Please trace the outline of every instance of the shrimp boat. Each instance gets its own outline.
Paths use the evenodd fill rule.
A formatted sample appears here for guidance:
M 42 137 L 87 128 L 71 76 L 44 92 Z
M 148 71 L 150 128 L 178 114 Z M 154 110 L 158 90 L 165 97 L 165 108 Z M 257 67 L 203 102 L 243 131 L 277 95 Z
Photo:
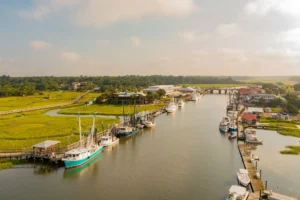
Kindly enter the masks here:
M 172 99 L 168 105 L 168 107 L 166 109 L 167 112 L 170 113 L 175 112 L 177 107 L 174 101 L 174 99 Z
M 80 113 L 78 113 L 79 133 L 80 134 L 79 147 L 75 149 L 69 151 L 65 153 L 65 158 L 62 159 L 64 163 L 66 168 L 73 168 L 81 165 L 87 162 L 97 155 L 103 150 L 103 146 L 101 144 L 99 145 L 95 142 L 96 138 L 94 137 L 95 129 L 95 115 L 94 113 L 92 128 L 91 127 L 91 132 L 88 136 L 86 142 L 86 146 L 82 140 L 81 126 Z
M 234 185 L 229 189 L 229 196 L 225 199 L 228 200 L 246 200 L 248 198 L 249 194 L 249 193 L 246 189 L 246 188 L 240 186 Z
M 248 170 L 244 169 L 239 169 L 239 171 L 237 173 L 237 177 L 239 182 L 242 186 L 247 187 L 250 183 L 250 179 L 248 175 Z
M 118 137 L 128 137 L 134 135 L 139 129 L 134 127 L 126 126 L 126 125 L 118 128 Z
M 178 107 L 183 107 L 185 103 L 181 98 L 178 102 Z

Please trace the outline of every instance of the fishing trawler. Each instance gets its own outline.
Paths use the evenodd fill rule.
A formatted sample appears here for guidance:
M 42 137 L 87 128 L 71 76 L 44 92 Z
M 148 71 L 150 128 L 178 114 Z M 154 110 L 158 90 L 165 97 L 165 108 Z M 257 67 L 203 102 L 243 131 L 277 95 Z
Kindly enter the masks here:
M 94 137 L 95 129 L 95 113 L 93 118 L 93 122 L 90 134 L 88 135 L 85 146 L 83 139 L 82 141 L 81 122 L 80 117 L 80 113 L 78 112 L 79 133 L 80 135 L 79 145 L 78 148 L 69 151 L 65 153 L 65 158 L 62 159 L 64 163 L 66 168 L 71 168 L 79 166 L 89 161 L 103 150 L 103 146 L 100 144 L 99 146 L 95 140 L 96 138 Z

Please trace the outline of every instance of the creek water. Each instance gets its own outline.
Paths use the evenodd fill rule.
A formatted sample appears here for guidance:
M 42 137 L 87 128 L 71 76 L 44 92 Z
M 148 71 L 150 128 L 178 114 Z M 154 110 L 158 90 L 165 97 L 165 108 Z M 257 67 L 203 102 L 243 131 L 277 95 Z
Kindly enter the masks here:
M 231 185 L 237 184 L 236 175 L 237 170 L 243 167 L 237 146 L 236 140 L 229 140 L 227 135 L 219 132 L 218 127 L 220 120 L 225 114 L 227 99 L 226 95 L 207 95 L 197 102 L 187 102 L 183 108 L 179 108 L 175 113 L 161 115 L 156 120 L 156 127 L 152 129 L 146 129 L 127 139 L 121 139 L 119 144 L 104 151 L 92 161 L 77 168 L 66 170 L 62 167 L 58 168 L 53 168 L 47 165 L 24 165 L 24 168 L 16 168 L 0 171 L 0 186 L 1 200 L 21 199 L 28 200 L 40 199 L 47 200 L 59 200 L 70 199 L 74 200 L 91 199 L 108 199 L 112 200 L 127 199 L 142 199 L 151 200 L 155 199 L 178 200 L 186 199 L 217 200 L 225 199 Z

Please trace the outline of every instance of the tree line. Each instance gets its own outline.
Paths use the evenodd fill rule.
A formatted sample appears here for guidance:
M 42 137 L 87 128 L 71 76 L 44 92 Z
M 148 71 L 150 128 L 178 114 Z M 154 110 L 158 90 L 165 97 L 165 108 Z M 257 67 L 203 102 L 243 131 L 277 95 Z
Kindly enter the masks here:
M 167 85 L 190 84 L 236 84 L 241 82 L 236 81 L 229 77 L 217 77 L 195 76 L 163 76 L 159 75 L 145 76 L 132 75 L 124 76 L 104 76 L 92 77 L 88 76 L 68 77 L 56 77 L 52 76 L 44 77 L 12 77 L 4 75 L 0 77 L 0 97 L 9 96 L 15 96 L 32 95 L 38 91 L 44 91 L 67 90 L 69 85 L 73 82 L 91 82 L 94 84 L 93 87 L 98 87 L 101 92 L 112 91 L 118 90 L 122 91 L 126 89 L 131 91 L 140 90 L 147 87 L 151 85 Z M 82 90 L 87 89 L 83 87 Z

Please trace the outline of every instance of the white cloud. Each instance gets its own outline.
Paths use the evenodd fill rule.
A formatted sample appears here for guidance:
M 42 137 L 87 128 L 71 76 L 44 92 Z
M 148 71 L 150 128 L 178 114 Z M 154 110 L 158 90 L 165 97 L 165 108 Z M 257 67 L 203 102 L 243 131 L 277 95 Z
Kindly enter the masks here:
M 131 37 L 131 39 L 130 39 L 133 46 L 135 47 L 139 47 L 141 45 L 141 41 L 139 37 L 133 36 L 135 37 Z
M 300 1 L 298 0 L 251 0 L 251 1 L 247 3 L 244 9 L 248 14 L 265 15 L 273 11 L 276 12 L 293 16 L 298 18 L 299 20 L 300 14 L 299 10 L 300 8 Z
M 284 32 L 280 34 L 279 39 L 280 40 L 284 42 L 297 43 L 299 46 L 300 44 L 300 28 L 295 28 L 297 29 L 292 29 Z
M 34 50 L 42 50 L 52 47 L 52 44 L 48 43 L 45 41 L 36 40 L 34 41 L 29 42 L 29 46 Z
M 179 33 L 179 36 L 183 41 L 188 42 L 193 42 L 195 41 L 197 36 L 195 32 L 193 31 L 185 31 L 181 33 Z
M 240 35 L 241 31 L 238 25 L 234 23 L 229 23 L 231 24 L 220 24 L 217 29 L 217 33 L 222 36 L 227 37 L 231 37 Z
M 72 19 L 76 24 L 83 25 L 90 25 L 100 27 L 107 25 L 114 24 L 123 21 L 127 21 L 138 20 L 144 17 L 151 16 L 172 16 L 179 17 L 186 16 L 197 10 L 197 7 L 194 0 L 123 0 L 57 0 L 41 1 L 37 1 L 32 9 L 32 10 L 19 13 L 23 17 L 41 20 L 53 13 L 61 11 L 63 9 L 69 8 L 73 9 Z
M 47 16 L 51 14 L 59 11 L 64 8 L 67 8 L 72 7 L 79 4 L 82 0 L 35 0 L 34 5 L 32 9 L 28 11 L 23 11 L 19 12 L 19 15 L 22 17 L 28 18 L 30 19 L 41 20 L 45 19 Z
M 67 62 L 77 62 L 81 60 L 81 58 L 80 54 L 79 54 L 75 52 L 63 52 L 62 55 L 62 59 Z

